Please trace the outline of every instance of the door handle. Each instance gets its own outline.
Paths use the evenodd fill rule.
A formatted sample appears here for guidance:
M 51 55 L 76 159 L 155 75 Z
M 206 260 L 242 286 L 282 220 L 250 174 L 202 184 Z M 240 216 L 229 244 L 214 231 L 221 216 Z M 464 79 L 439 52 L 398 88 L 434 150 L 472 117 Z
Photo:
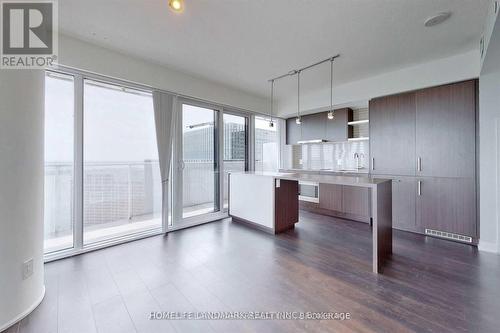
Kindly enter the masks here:
M 421 157 L 418 157 L 417 160 L 417 171 L 421 172 L 422 170 L 422 168 Z
M 375 170 L 375 159 L 376 158 L 372 157 L 372 170 Z
M 417 195 L 420 196 L 422 195 L 422 182 L 420 179 L 417 183 Z

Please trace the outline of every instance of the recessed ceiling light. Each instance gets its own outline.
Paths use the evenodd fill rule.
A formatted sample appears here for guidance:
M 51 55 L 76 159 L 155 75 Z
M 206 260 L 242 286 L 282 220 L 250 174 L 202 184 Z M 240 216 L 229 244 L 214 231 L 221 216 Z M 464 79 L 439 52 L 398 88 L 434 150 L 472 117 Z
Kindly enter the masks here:
M 184 0 L 169 0 L 169 6 L 174 12 L 179 13 L 183 12 L 184 8 Z
M 448 19 L 451 15 L 451 12 L 447 11 L 449 12 L 442 12 L 435 15 L 426 19 L 424 25 L 427 27 L 431 27 L 442 23 Z

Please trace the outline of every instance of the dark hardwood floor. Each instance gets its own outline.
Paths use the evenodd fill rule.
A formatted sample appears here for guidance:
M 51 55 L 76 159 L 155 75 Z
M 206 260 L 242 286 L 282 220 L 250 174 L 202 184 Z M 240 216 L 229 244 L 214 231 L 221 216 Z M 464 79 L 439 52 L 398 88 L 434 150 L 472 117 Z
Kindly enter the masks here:
M 369 225 L 300 211 L 300 221 L 293 230 L 274 236 L 225 220 L 134 242 L 46 264 L 46 297 L 40 306 L 28 317 L 12 328 L 9 332 L 239 332 L 478 332 L 500 332 L 500 256 L 479 252 L 474 247 L 399 231 L 394 232 L 394 256 L 381 275 L 371 273 L 371 233 Z M 350 312 L 352 319 L 343 321 L 180 321 L 148 321 L 149 312 L 164 311 L 327 311 Z

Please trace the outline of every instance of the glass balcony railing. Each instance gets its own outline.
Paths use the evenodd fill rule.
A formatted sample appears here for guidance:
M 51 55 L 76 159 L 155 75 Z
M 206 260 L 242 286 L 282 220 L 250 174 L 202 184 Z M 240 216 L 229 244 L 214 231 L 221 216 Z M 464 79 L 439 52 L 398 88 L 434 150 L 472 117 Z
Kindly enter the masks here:
M 161 180 L 158 161 L 145 161 L 143 162 L 96 163 L 86 163 L 84 167 L 84 212 L 83 216 L 85 245 L 101 241 L 161 227 Z M 52 252 L 73 247 L 74 188 L 73 165 L 68 163 L 46 163 L 45 171 L 45 253 Z M 196 183 L 183 184 L 183 211 L 197 215 L 213 202 L 213 191 L 200 191 L 199 188 L 211 188 L 213 184 L 213 163 L 204 161 L 186 161 L 184 172 L 186 177 L 196 179 Z M 224 165 L 224 188 L 227 188 L 227 172 L 245 170 L 245 160 L 225 160 Z M 227 190 L 224 195 L 224 202 L 227 206 Z

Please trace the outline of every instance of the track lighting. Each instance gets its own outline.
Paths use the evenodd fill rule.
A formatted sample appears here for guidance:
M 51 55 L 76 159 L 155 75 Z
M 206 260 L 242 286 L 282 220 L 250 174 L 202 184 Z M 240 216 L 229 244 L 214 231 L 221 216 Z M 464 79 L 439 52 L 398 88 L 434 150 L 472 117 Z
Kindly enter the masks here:
M 300 109 L 300 71 L 297 71 L 297 113 L 296 124 L 299 125 L 301 124 Z
M 329 120 L 333 120 L 334 118 L 333 99 L 333 66 L 334 58 L 331 58 L 330 61 L 330 109 L 327 115 L 327 117 Z
M 270 116 L 269 127 L 272 128 L 274 127 L 273 116 L 273 110 L 274 92 L 274 80 L 271 80 L 271 101 L 270 112 Z

